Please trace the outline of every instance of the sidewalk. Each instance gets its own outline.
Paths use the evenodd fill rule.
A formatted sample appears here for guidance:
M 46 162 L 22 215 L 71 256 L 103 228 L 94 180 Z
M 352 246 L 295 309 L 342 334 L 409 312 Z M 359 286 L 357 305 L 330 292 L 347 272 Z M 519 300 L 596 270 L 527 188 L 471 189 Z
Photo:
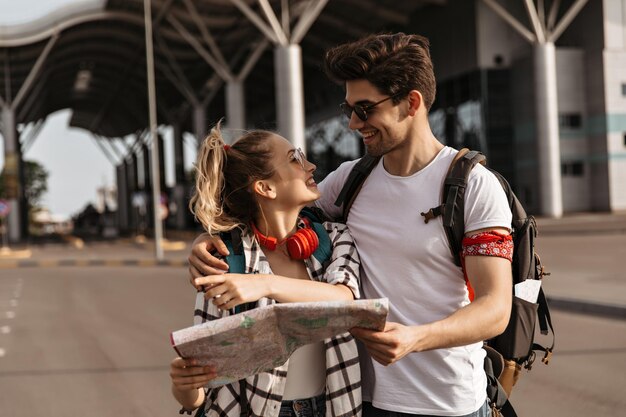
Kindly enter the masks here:
M 79 239 L 70 239 L 65 243 L 55 243 L 36 245 L 11 247 L 10 251 L 0 251 L 0 270 L 4 268 L 33 267 L 90 266 L 187 266 L 187 258 L 191 245 L 191 239 L 185 240 L 163 239 L 163 260 L 157 261 L 154 241 L 140 238 L 125 238 L 111 241 L 104 241 L 84 242 Z
M 543 264 L 551 275 L 544 279 L 544 290 L 553 308 L 582 312 L 626 319 L 626 275 L 623 264 L 626 259 L 626 212 L 609 214 L 603 213 L 589 213 L 566 216 L 561 219 L 537 218 L 538 230 L 537 249 Z M 12 248 L 14 257 L 0 253 L 0 271 L 4 268 L 31 267 L 86 266 L 165 266 L 186 267 L 189 250 L 194 236 L 193 232 L 168 233 L 169 241 L 164 242 L 164 261 L 157 262 L 155 258 L 154 242 L 150 240 L 143 242 L 130 239 L 119 239 L 115 241 L 86 243 L 81 247 L 80 242 L 72 241 L 65 244 L 34 245 L 30 247 Z
M 586 213 L 566 216 L 561 219 L 537 218 L 539 234 L 537 241 L 537 249 L 543 264 L 551 274 L 544 279 L 544 289 L 552 308 L 595 314 L 618 318 L 626 319 L 626 276 L 624 265 L 626 258 L 626 211 L 617 213 Z
M 540 236 L 553 235 L 576 235 L 593 234 L 616 233 L 621 234 L 626 233 L 626 211 L 613 213 L 580 213 L 572 215 L 567 215 L 559 219 L 537 217 L 537 222 L 540 232 Z

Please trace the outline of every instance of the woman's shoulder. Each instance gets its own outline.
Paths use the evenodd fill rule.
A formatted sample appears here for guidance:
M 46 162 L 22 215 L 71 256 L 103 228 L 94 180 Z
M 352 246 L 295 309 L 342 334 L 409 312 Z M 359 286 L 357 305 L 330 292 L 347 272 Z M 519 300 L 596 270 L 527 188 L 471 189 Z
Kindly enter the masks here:
M 331 221 L 327 221 L 322 223 L 325 229 L 331 238 L 334 236 L 342 235 L 344 234 L 349 235 L 349 231 L 347 226 L 345 224 L 337 222 Z

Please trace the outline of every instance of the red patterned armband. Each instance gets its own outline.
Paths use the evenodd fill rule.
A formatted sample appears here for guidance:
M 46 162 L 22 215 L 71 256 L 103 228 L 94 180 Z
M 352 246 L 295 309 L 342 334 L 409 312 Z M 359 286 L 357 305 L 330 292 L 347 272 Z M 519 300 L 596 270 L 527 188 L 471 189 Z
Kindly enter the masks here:
M 466 237 L 462 240 L 462 258 L 469 256 L 495 256 L 505 258 L 512 262 L 513 250 L 513 245 L 512 236 L 507 234 L 503 234 L 493 231 L 483 232 Z
M 463 268 L 464 278 L 467 286 L 469 299 L 473 302 L 474 296 L 474 292 L 466 273 L 465 268 L 465 256 L 495 256 L 505 258 L 512 262 L 513 248 L 512 236 L 508 234 L 503 234 L 493 231 L 479 233 L 466 237 L 462 241 L 462 246 L 461 257 Z

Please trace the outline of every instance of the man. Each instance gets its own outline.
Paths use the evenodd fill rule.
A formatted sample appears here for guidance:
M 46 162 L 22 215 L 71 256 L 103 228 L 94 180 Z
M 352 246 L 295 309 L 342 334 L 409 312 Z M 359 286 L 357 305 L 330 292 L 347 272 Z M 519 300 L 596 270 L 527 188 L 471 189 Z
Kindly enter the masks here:
M 365 298 L 389 297 L 390 311 L 386 328 L 381 332 L 353 328 L 352 334 L 362 342 L 363 416 L 487 416 L 486 379 L 483 369 L 484 353 L 481 342 L 501 333 L 507 325 L 511 306 L 511 260 L 500 256 L 511 251 L 509 231 L 511 216 L 504 191 L 494 176 L 480 165 L 470 174 L 465 199 L 465 228 L 464 251 L 475 254 L 476 242 L 489 241 L 481 255 L 464 255 L 464 268 L 468 281 L 466 287 L 463 271 L 454 264 L 440 217 L 426 223 L 420 213 L 439 205 L 443 180 L 456 151 L 441 144 L 432 134 L 428 121 L 428 112 L 434 100 L 436 84 L 427 40 L 419 35 L 375 35 L 331 49 L 325 56 L 325 71 L 331 79 L 345 85 L 346 96 L 341 108 L 349 118 L 349 128 L 359 132 L 369 154 L 382 157 L 364 183 L 350 210 L 347 222 L 362 260 L 362 293 Z M 323 197 L 315 203 L 331 217 L 340 217 L 341 210 L 334 202 L 356 160 L 342 165 L 319 185 Z M 225 269 L 225 265 L 210 261 L 205 239 L 198 239 L 189 260 L 191 276 L 215 273 L 206 263 Z M 470 303 L 470 287 L 475 295 Z

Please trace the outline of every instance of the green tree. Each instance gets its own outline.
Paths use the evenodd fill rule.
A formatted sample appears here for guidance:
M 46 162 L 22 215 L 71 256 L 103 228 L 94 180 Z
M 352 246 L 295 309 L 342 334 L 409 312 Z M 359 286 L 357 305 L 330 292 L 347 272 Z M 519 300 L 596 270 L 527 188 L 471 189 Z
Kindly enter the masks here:
M 26 199 L 30 208 L 37 208 L 48 189 L 47 181 L 49 174 L 48 172 L 38 161 L 26 160 L 24 162 L 25 184 L 24 190 Z M 4 170 L 0 175 L 0 198 L 4 197 L 5 193 L 4 186 Z

